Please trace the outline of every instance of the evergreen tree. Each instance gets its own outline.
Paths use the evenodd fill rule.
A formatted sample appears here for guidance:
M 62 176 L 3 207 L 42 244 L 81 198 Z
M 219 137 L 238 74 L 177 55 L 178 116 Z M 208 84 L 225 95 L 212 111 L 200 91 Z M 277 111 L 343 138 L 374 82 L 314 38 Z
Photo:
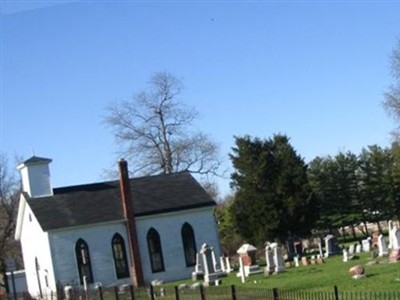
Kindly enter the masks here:
M 272 138 L 267 140 L 253 139 L 248 136 L 235 138 L 236 146 L 230 156 L 235 170 L 231 177 L 233 186 L 236 190 L 236 196 L 232 208 L 236 224 L 241 234 L 247 241 L 256 245 L 261 245 L 268 240 L 278 240 L 283 241 L 289 234 L 298 235 L 307 235 L 314 224 L 316 203 L 308 183 L 307 172 L 307 167 L 303 160 L 289 143 L 289 139 L 283 135 L 276 135 Z
M 363 149 L 359 157 L 361 174 L 360 185 L 360 198 L 367 220 L 371 222 L 378 222 L 383 219 L 388 218 L 391 214 L 390 210 L 392 179 L 391 172 L 392 164 L 391 155 L 389 149 L 384 149 L 376 145 L 373 145 Z

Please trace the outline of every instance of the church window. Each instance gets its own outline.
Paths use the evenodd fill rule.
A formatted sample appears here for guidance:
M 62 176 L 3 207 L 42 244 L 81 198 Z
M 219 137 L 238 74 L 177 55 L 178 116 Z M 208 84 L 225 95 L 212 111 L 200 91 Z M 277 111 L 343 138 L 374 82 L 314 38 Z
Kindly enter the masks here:
M 35 257 L 35 266 L 36 276 L 38 284 L 38 286 L 41 299 L 43 296 L 42 288 L 40 278 L 40 267 L 37 257 Z
M 196 246 L 194 232 L 192 226 L 188 223 L 186 222 L 182 227 L 181 232 L 183 247 L 185 256 L 186 266 L 194 266 L 196 263 Z
M 129 277 L 129 270 L 128 266 L 126 253 L 124 240 L 122 236 L 117 233 L 113 236 L 112 241 L 112 248 L 113 254 L 116 273 L 118 279 Z
M 91 265 L 90 261 L 90 257 L 89 248 L 87 244 L 83 239 L 79 239 L 76 243 L 75 250 L 78 269 L 79 273 L 80 283 L 84 285 L 84 275 L 86 278 L 86 282 L 89 283 L 93 283 L 93 278 Z
M 164 265 L 160 237 L 157 231 L 153 228 L 151 228 L 148 232 L 147 236 L 147 240 L 150 259 L 152 271 L 153 273 L 157 272 L 161 272 L 164 271 Z

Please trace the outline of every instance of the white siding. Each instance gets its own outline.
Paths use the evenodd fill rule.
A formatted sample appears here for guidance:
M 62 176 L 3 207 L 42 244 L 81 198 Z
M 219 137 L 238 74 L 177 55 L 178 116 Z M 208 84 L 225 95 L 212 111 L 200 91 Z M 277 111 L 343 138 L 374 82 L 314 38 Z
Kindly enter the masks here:
M 28 205 L 26 205 L 25 212 L 23 218 L 22 224 L 21 243 L 26 274 L 28 289 L 30 293 L 34 297 L 40 295 L 38 279 L 36 270 L 35 259 L 36 257 L 39 264 L 39 278 L 43 294 L 44 294 L 51 290 L 55 290 L 55 283 L 53 273 L 53 268 L 48 240 L 48 234 L 42 230 L 37 220 Z M 48 286 L 46 283 L 45 277 L 47 277 Z M 24 201 L 26 200 L 20 199 Z
M 44 164 L 41 164 L 25 166 L 21 167 L 21 176 L 22 180 L 23 188 L 32 198 L 36 197 L 40 197 L 52 195 L 53 193 L 51 185 L 50 177 L 50 173 L 48 163 Z
M 50 232 L 49 236 L 54 263 L 55 267 L 54 271 L 56 280 L 63 285 L 70 284 L 80 286 L 79 274 L 77 264 L 75 252 L 75 246 L 78 239 L 82 239 L 87 243 L 89 250 L 94 283 L 100 282 L 104 285 L 117 285 L 131 282 L 130 278 L 118 280 L 116 276 L 112 250 L 112 239 L 115 233 L 119 233 L 123 238 L 125 242 L 128 263 L 129 265 L 129 251 L 126 233 L 126 228 L 122 222 L 117 223 L 109 223 L 82 227 L 78 227 Z
M 181 235 L 181 229 L 185 222 L 189 223 L 193 228 L 196 241 L 197 253 L 204 242 L 213 247 L 217 258 L 221 253 L 218 233 L 212 207 L 198 209 L 189 210 L 173 213 L 161 214 L 148 217 L 137 218 L 137 225 L 139 244 L 143 270 L 145 281 L 148 283 L 155 279 L 167 281 L 171 281 L 190 278 L 195 267 L 186 267 L 185 259 Z M 147 242 L 147 233 L 150 228 L 154 228 L 159 233 L 162 247 L 165 271 L 163 272 L 152 273 Z
M 45 269 L 48 275 L 49 290 L 56 291 L 56 282 L 63 285 L 71 284 L 81 288 L 75 253 L 75 246 L 78 239 L 83 239 L 89 247 L 90 257 L 94 282 L 101 282 L 104 286 L 117 285 L 131 282 L 130 278 L 117 280 L 112 251 L 112 238 L 116 232 L 124 238 L 127 254 L 128 265 L 130 264 L 129 249 L 125 224 L 121 222 L 107 223 L 89 226 L 85 226 L 53 231 L 46 233 L 42 232 L 28 206 L 27 208 L 24 222 L 29 222 L 29 226 L 24 226 L 21 240 L 23 244 L 23 249 L 29 292 L 34 296 L 39 294 L 34 261 L 35 256 L 38 257 L 41 269 L 40 273 L 43 293 L 47 293 L 44 279 Z M 212 207 L 204 208 L 137 218 L 138 237 L 144 277 L 147 284 L 154 279 L 170 281 L 189 278 L 195 267 L 186 267 L 181 234 L 182 226 L 187 222 L 192 226 L 196 240 L 197 251 L 199 251 L 203 243 L 213 246 L 217 257 L 221 254 L 218 234 Z M 149 256 L 147 241 L 147 233 L 150 228 L 157 230 L 160 236 L 162 246 L 165 272 L 152 273 Z M 31 214 L 32 221 L 27 220 Z

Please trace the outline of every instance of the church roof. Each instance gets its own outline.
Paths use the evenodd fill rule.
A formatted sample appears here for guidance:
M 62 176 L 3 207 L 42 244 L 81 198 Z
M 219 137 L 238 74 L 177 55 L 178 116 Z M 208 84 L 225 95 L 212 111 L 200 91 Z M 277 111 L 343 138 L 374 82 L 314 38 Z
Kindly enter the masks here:
M 98 223 L 116 221 L 124 219 L 120 199 L 119 181 L 106 182 L 59 188 L 53 190 L 54 195 L 40 198 L 31 198 L 27 200 L 29 205 L 44 231 Z M 136 216 L 143 216 L 209 206 L 214 206 L 215 202 L 211 198 L 192 176 L 186 172 L 144 177 L 130 179 L 131 195 Z
M 36 156 L 32 156 L 32 157 L 23 162 L 23 164 L 27 165 L 31 164 L 44 163 L 49 163 L 53 160 L 50 159 Z

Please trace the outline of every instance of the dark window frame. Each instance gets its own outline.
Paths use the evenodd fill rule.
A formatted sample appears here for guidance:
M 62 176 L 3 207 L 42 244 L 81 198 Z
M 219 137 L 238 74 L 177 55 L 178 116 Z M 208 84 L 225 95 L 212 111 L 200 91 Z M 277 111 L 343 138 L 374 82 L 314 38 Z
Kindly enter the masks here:
M 127 278 L 130 277 L 128 264 L 125 245 L 125 242 L 123 238 L 119 233 L 115 233 L 112 239 L 111 245 L 112 249 L 115 269 L 117 279 Z
M 196 265 L 196 255 L 197 251 L 196 242 L 194 231 L 192 226 L 187 222 L 185 222 L 182 227 L 181 232 L 182 242 L 185 259 L 186 265 L 187 267 L 191 267 Z
M 147 234 L 147 242 L 148 248 L 151 267 L 153 273 L 156 273 L 165 271 L 163 255 L 161 242 L 159 233 L 154 228 L 150 228 Z
M 88 245 L 81 237 L 80 239 L 78 239 L 75 245 L 75 252 L 78 270 L 79 275 L 80 283 L 82 286 L 84 284 L 83 280 L 83 276 L 86 276 L 86 282 L 88 283 L 92 283 L 94 282 L 91 262 L 90 259 L 90 253 Z

